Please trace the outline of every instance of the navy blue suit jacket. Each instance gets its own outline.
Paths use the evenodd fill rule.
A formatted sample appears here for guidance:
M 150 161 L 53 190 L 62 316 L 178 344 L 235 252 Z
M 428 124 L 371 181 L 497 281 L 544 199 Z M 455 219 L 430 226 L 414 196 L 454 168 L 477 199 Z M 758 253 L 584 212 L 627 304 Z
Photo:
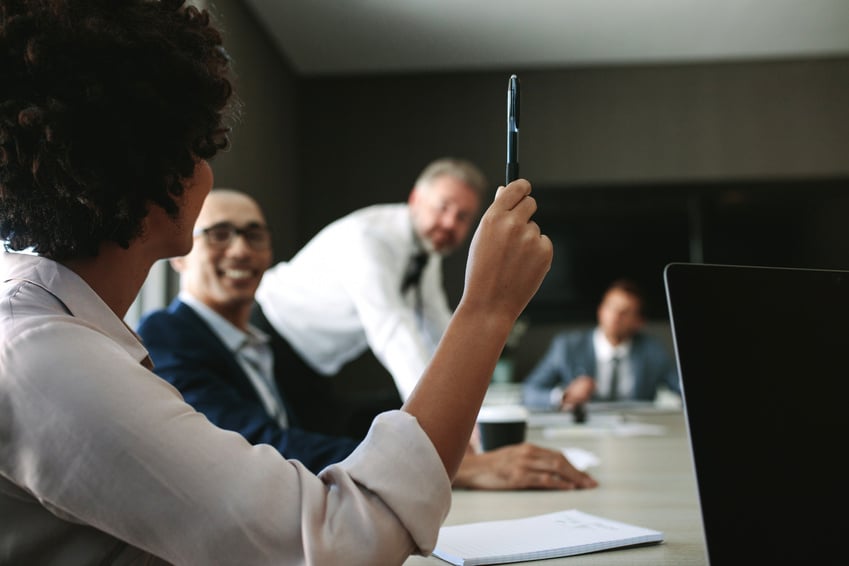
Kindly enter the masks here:
M 564 387 L 581 374 L 596 377 L 596 359 L 593 341 L 593 330 L 561 332 L 554 337 L 548 350 L 525 380 L 523 386 L 523 397 L 526 405 L 536 408 L 551 408 L 550 391 L 557 386 Z M 673 359 L 660 341 L 646 334 L 636 334 L 633 339 L 629 355 L 629 360 L 633 368 L 635 383 L 631 398 L 635 400 L 654 400 L 658 389 L 662 384 L 680 395 L 681 390 L 679 378 Z
M 239 364 L 236 357 L 204 321 L 187 305 L 176 298 L 167 308 L 151 312 L 140 321 L 137 331 L 149 352 L 154 365 L 154 372 L 175 386 L 182 394 L 185 400 L 217 426 L 240 433 L 252 444 L 264 443 L 274 446 L 286 459 L 296 459 L 315 472 L 346 457 L 357 446 L 357 441 L 344 437 L 331 436 L 299 429 L 288 411 L 291 428 L 284 429 L 268 415 L 250 379 Z M 275 373 L 279 373 L 286 368 L 275 368 Z

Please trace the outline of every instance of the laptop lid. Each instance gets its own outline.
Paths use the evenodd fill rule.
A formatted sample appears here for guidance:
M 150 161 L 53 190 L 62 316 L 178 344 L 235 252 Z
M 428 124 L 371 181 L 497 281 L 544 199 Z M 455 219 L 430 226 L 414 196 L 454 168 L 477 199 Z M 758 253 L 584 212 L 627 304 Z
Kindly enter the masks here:
M 845 518 L 849 472 L 843 465 L 849 421 L 849 398 L 846 393 L 849 376 L 849 271 L 692 264 L 669 264 L 664 271 L 667 298 L 709 558 L 710 564 L 833 564 L 849 562 L 849 529 Z

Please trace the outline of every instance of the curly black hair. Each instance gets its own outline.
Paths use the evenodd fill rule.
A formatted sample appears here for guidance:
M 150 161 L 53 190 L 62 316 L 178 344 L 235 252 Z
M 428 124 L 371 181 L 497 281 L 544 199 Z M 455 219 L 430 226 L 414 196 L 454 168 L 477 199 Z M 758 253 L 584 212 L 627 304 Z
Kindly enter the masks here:
M 0 237 L 11 250 L 30 250 L 58 261 L 96 255 L 102 242 L 114 242 L 125 248 L 142 233 L 141 223 L 152 203 L 176 218 L 183 180 L 192 175 L 197 158 L 209 159 L 228 144 L 226 121 L 232 117 L 230 61 L 222 46 L 222 33 L 211 24 L 209 13 L 183 4 L 185 0 L 0 0 Z

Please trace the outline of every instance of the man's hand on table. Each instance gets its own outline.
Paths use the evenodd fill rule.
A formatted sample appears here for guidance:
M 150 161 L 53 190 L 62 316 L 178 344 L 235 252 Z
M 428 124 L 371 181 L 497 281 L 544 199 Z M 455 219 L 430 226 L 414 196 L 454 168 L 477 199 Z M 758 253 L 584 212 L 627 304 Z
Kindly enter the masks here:
M 490 490 L 546 489 L 568 490 L 594 488 L 599 484 L 587 473 L 577 470 L 560 451 L 550 450 L 527 442 L 503 447 L 489 452 L 476 453 L 470 449 L 466 454 L 455 477 L 453 484 L 455 488 Z

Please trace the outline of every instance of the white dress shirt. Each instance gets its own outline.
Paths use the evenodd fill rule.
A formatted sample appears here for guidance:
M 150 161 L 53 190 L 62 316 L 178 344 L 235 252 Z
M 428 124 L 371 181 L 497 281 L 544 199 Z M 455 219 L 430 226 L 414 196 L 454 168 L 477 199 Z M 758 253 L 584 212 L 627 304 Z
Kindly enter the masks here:
M 362 354 L 369 347 L 391 374 L 403 399 L 409 396 L 430 360 L 451 316 L 442 281 L 441 255 L 431 254 L 420 281 L 422 316 L 416 316 L 416 291 L 411 290 L 402 295 L 401 286 L 410 258 L 423 248 L 414 235 L 408 206 L 404 204 L 373 205 L 354 212 L 326 226 L 288 262 L 281 262 L 266 272 L 257 293 L 257 300 L 270 323 L 315 370 L 325 375 L 334 375 L 346 363 Z
M 610 394 L 614 356 L 619 359 L 618 376 L 618 399 L 628 399 L 632 397 L 635 379 L 629 358 L 631 343 L 630 339 L 616 346 L 611 345 L 600 328 L 595 328 L 593 335 L 593 339 L 596 361 L 596 387 L 594 395 L 607 399 Z
M 434 447 L 411 414 L 395 411 L 379 416 L 366 439 L 350 457 L 314 476 L 297 461 L 287 461 L 270 445 L 253 446 L 238 434 L 217 428 L 182 400 L 176 389 L 150 372 L 148 354 L 134 334 L 81 278 L 58 263 L 37 256 L 10 254 L 0 263 L 0 479 L 0 563 L 29 564 L 55 563 L 57 555 L 67 564 L 125 564 L 153 556 L 174 564 L 401 564 L 409 552 L 430 552 L 450 503 L 450 482 Z

